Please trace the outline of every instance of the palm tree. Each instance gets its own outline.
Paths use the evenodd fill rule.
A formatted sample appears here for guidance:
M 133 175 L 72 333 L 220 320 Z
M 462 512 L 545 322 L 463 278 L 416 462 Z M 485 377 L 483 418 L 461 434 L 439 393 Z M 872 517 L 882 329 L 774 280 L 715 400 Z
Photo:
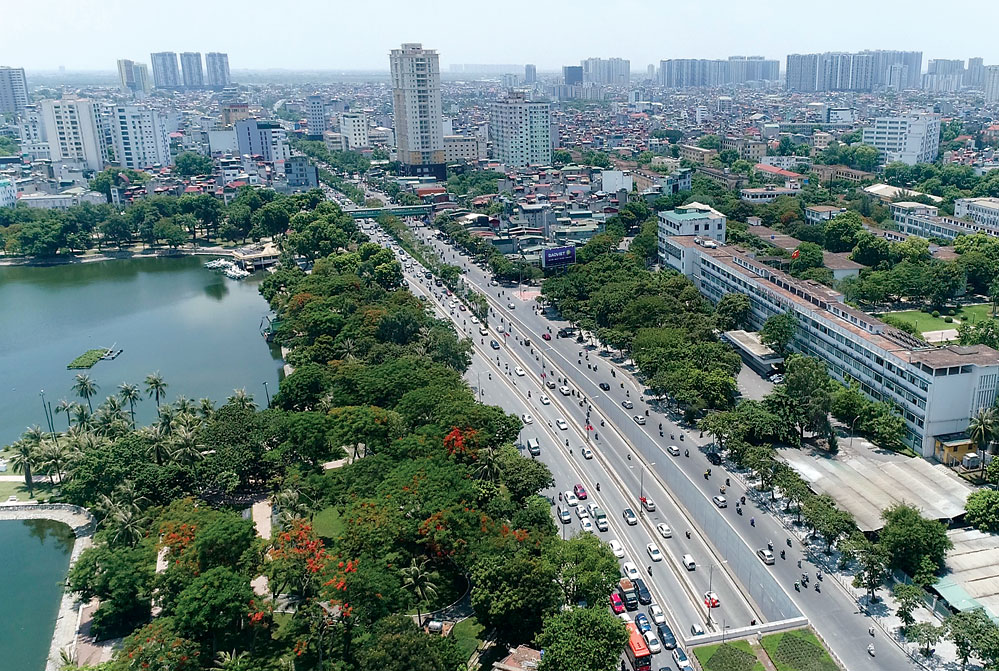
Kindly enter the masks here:
M 175 400 L 174 405 L 178 413 L 187 414 L 193 414 L 197 409 L 197 405 L 193 400 L 189 399 L 182 395 Z
M 200 399 L 199 412 L 203 419 L 207 420 L 211 418 L 215 412 L 214 401 L 208 397 Z
M 61 399 L 53 411 L 57 414 L 60 413 L 66 413 L 68 428 L 71 428 L 71 415 L 77 403 L 69 401 L 65 399 Z
M 168 386 L 158 371 L 147 375 L 144 382 L 148 396 L 154 398 L 158 408 L 161 400 L 165 396 L 165 392 Z
M 111 540 L 113 544 L 122 544 L 132 547 L 142 539 L 145 533 L 145 529 L 148 519 L 138 508 L 125 505 L 116 505 L 109 517 L 112 529 Z
M 75 456 L 75 451 L 69 442 L 61 439 L 56 435 L 40 443 L 37 454 L 39 465 L 46 470 L 51 482 L 55 482 L 53 477 L 57 476 L 61 485 L 63 478 L 63 473 Z
M 355 354 L 357 350 L 357 346 L 355 340 L 351 338 L 344 338 L 337 347 L 337 353 L 341 356 L 343 360 L 353 360 L 356 358 Z
M 29 498 L 33 498 L 33 481 L 32 468 L 37 464 L 37 444 L 27 440 L 23 439 L 16 442 L 11 446 L 12 452 L 10 459 L 11 466 L 14 472 L 20 472 L 24 474 L 24 480 L 29 494 Z
M 172 444 L 173 448 L 172 455 L 173 459 L 180 463 L 191 464 L 204 458 L 203 452 L 205 448 L 199 441 L 196 432 L 186 427 L 180 427 L 174 433 Z
M 48 434 L 36 424 L 27 429 L 22 435 L 21 440 L 26 441 L 34 447 L 38 447 L 42 441 L 46 438 Z
M 295 519 L 306 519 L 310 520 L 315 513 L 315 508 L 313 502 L 296 489 L 289 488 L 278 493 L 274 498 L 273 503 L 279 510 L 279 520 L 284 527 L 290 526 L 291 521 Z
M 210 671 L 251 671 L 253 667 L 249 655 L 245 650 L 237 653 L 235 649 L 231 653 L 225 651 L 218 653 L 215 660 L 215 664 Z
M 72 388 L 80 397 L 86 399 L 90 412 L 93 413 L 91 399 L 97 392 L 99 385 L 92 380 L 88 375 L 80 373 L 75 376 Z
M 80 404 L 76 404 L 72 411 L 73 419 L 77 428 L 86 429 L 92 425 L 92 414 L 87 407 Z
M 121 400 L 129 405 L 131 419 L 133 430 L 135 427 L 135 416 L 134 407 L 137 402 L 141 401 L 141 393 L 138 385 L 123 382 L 119 387 L 119 396 Z
M 426 570 L 426 559 L 418 564 L 414 558 L 410 566 L 400 570 L 403 580 L 403 587 L 413 593 L 417 599 L 418 618 L 419 626 L 422 626 L 422 612 L 420 608 L 421 603 L 437 596 L 437 587 L 433 580 L 434 574 Z
M 978 447 L 980 454 L 984 453 L 994 438 L 999 427 L 994 409 L 984 407 L 979 409 L 971 419 L 968 426 L 969 437 Z
M 475 474 L 477 478 L 490 482 L 497 482 L 501 473 L 501 465 L 495 450 L 491 448 L 485 448 L 478 451 L 477 460 L 475 467 Z
M 158 418 L 155 426 L 159 435 L 163 437 L 170 437 L 176 427 L 176 422 L 177 416 L 172 406 L 167 405 L 159 408 L 158 413 Z
M 227 403 L 231 404 L 235 407 L 242 410 L 256 410 L 256 405 L 253 400 L 253 396 L 247 393 L 245 388 L 235 389 L 233 395 L 227 398 Z

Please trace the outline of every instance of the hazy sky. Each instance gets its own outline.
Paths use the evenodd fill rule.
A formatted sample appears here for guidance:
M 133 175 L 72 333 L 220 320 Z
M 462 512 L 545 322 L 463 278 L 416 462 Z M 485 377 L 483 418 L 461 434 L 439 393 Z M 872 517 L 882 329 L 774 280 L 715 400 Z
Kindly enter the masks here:
M 841 0 L 829 3 L 776 0 L 426 0 L 316 0 L 215 2 L 203 0 L 3 0 L 0 65 L 22 66 L 28 69 L 114 70 L 117 57 L 148 63 L 150 51 L 228 51 L 231 68 L 350 69 L 388 69 L 387 51 L 403 42 L 420 42 L 439 51 L 444 69 L 451 63 L 534 63 L 547 70 L 591 56 L 630 58 L 633 72 L 667 57 L 723 58 L 732 55 L 760 55 L 782 59 L 787 53 L 880 48 L 923 50 L 924 66 L 929 58 L 984 57 L 986 64 L 999 64 L 999 41 L 993 38 L 999 19 L 999 0 Z

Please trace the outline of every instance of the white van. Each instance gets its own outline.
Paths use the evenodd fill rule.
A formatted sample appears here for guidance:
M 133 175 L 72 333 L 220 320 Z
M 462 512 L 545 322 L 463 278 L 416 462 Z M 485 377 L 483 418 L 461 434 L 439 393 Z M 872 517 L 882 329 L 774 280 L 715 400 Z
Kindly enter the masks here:
M 694 558 L 689 554 L 683 554 L 681 561 L 682 565 L 689 571 L 695 570 L 696 564 Z
M 529 453 L 534 456 L 539 456 L 541 452 L 540 447 L 539 440 L 536 438 L 529 438 L 527 442 L 527 448 Z

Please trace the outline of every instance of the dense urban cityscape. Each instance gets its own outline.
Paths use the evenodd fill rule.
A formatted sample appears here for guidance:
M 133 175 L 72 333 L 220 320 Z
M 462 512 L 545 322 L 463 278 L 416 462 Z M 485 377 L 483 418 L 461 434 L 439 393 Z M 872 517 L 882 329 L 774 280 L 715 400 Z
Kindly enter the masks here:
M 628 45 L 572 48 L 596 55 L 552 64 L 463 63 L 430 42 L 389 43 L 372 33 L 383 67 L 271 72 L 244 66 L 222 39 L 197 51 L 124 52 L 101 70 L 33 70 L 29 53 L 0 55 L 0 290 L 0 551 L 6 668 L 30 671 L 368 670 L 391 671 L 805 671 L 999 669 L 999 112 L 999 59 L 920 47 L 688 58 L 631 63 Z M 156 36 L 150 47 L 183 49 L 193 42 Z

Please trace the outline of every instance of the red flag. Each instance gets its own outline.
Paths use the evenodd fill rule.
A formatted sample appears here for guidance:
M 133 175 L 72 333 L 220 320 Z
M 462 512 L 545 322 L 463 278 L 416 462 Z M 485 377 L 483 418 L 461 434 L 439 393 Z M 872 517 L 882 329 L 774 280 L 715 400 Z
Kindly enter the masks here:
M 800 250 L 797 249 L 792 253 L 791 258 L 793 259 L 797 259 L 800 255 Z

